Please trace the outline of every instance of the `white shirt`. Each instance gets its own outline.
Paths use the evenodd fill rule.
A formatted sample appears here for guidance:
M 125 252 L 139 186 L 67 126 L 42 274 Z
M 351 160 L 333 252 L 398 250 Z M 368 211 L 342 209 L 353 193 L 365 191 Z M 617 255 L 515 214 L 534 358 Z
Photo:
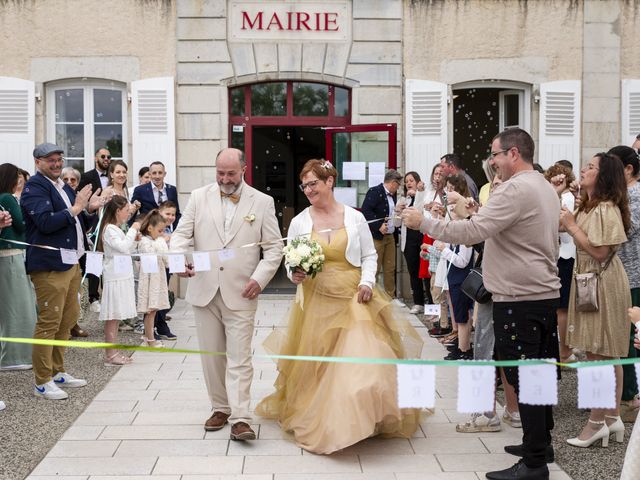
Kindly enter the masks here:
M 237 203 L 235 203 L 228 197 L 222 197 L 222 209 L 224 217 L 224 225 L 225 241 L 230 230 L 237 210 Z M 243 183 L 242 182 L 238 189 L 233 193 L 237 195 L 241 195 Z
M 384 187 L 388 203 L 389 209 L 389 216 L 390 218 L 387 223 L 388 227 L 387 234 L 394 234 L 395 228 L 393 220 L 395 208 L 395 204 L 391 193 Z
M 152 183 L 152 189 L 155 201 L 159 205 L 163 202 L 168 200 L 167 194 L 166 191 L 166 184 L 163 183 L 163 185 L 162 189 L 158 189 L 155 184 Z M 162 193 L 162 198 L 161 200 L 159 196 L 160 192 Z
M 576 254 L 576 248 L 572 236 L 566 232 L 559 232 L 559 238 L 560 242 L 559 249 L 559 257 L 565 259 L 575 258 Z M 575 198 L 572 192 L 565 192 L 560 196 L 562 206 L 567 208 L 569 211 L 573 212 L 575 207 Z
M 67 194 L 64 190 L 65 183 L 59 178 L 56 181 L 52 180 L 48 177 L 47 177 L 56 188 L 62 199 L 69 210 L 69 212 L 73 217 L 75 221 L 77 240 L 77 254 L 79 259 L 85 254 L 84 243 L 84 234 L 80 225 L 79 221 L 76 217 L 71 214 L 71 210 L 72 205 L 69 198 Z
M 108 176 L 106 172 L 96 168 L 97 173 L 98 173 L 102 189 L 103 191 L 108 185 Z

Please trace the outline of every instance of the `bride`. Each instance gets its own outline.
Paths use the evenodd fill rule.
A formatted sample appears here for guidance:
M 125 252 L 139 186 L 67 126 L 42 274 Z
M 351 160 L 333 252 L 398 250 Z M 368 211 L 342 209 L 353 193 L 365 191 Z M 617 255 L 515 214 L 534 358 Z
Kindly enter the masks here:
M 302 284 L 303 300 L 292 305 L 288 327 L 275 330 L 265 341 L 265 347 L 274 354 L 382 358 L 419 358 L 422 346 L 421 338 L 401 313 L 393 311 L 387 295 L 380 289 L 374 287 L 377 264 L 377 257 L 370 231 L 362 213 L 336 201 L 332 193 L 338 171 L 325 160 L 309 160 L 302 169 L 300 187 L 312 204 L 292 220 L 289 230 L 289 239 L 308 234 L 322 246 L 325 261 L 322 271 L 313 278 L 298 270 L 288 275 L 295 284 Z M 281 360 L 278 364 L 279 375 L 275 383 L 276 392 L 262 400 L 255 410 L 260 415 L 278 420 L 284 430 L 293 434 L 297 444 L 306 450 L 327 455 L 375 435 L 410 438 L 419 425 L 419 411 L 414 409 L 398 409 L 396 366 L 361 363 L 335 363 Z

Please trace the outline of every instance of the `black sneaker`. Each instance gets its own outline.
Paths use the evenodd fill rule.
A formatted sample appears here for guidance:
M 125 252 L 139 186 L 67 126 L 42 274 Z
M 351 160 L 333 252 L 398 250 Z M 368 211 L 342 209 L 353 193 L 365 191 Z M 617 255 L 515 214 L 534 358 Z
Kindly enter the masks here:
M 456 335 L 456 337 L 450 340 L 444 342 L 443 345 L 446 347 L 453 347 L 451 346 L 457 347 L 458 345 L 458 338 Z
M 438 325 L 433 327 L 433 328 L 429 330 L 429 336 L 433 338 L 440 338 L 445 336 L 451 333 L 452 329 L 449 327 L 441 327 Z
M 444 357 L 444 360 L 459 360 L 463 354 L 462 350 L 461 352 L 456 346 L 455 350 L 452 350 L 449 354 Z
M 167 331 L 169 332 L 157 334 L 160 339 L 166 340 L 170 340 L 174 341 L 177 340 L 178 337 L 172 333 L 173 332 Z
M 518 445 L 508 445 L 503 448 L 505 452 L 518 457 L 523 457 L 524 453 L 524 448 L 522 443 Z M 546 463 L 554 463 L 555 459 L 553 447 L 550 445 L 546 447 L 545 454 L 545 459 Z

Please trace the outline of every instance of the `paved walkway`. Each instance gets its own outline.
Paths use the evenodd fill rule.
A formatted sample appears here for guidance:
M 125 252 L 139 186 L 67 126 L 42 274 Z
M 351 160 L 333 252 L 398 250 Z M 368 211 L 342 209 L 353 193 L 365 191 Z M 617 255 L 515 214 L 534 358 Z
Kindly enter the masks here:
M 509 467 L 516 458 L 502 452 L 504 445 L 521 442 L 521 430 L 505 426 L 500 433 L 456 434 L 454 425 L 468 416 L 456 413 L 456 368 L 437 368 L 437 406 L 435 414 L 426 416 L 412 439 L 369 439 L 331 456 L 319 456 L 302 451 L 273 422 L 256 417 L 254 426 L 259 438 L 253 442 L 233 442 L 229 440 L 229 427 L 217 432 L 204 432 L 203 423 L 211 413 L 198 356 L 192 355 L 136 352 L 133 364 L 122 367 L 86 410 L 67 431 L 28 478 L 32 480 L 145 480 L 309 480 L 473 480 L 484 479 L 484 471 Z M 286 313 L 291 297 L 270 295 L 263 298 L 259 305 L 254 346 L 257 353 L 262 352 L 261 342 Z M 185 301 L 178 301 L 172 313 L 171 329 L 179 336 L 176 347 L 198 349 L 193 314 Z M 256 361 L 252 392 L 253 404 L 270 392 L 276 375 L 275 365 L 269 361 Z M 441 360 L 444 349 L 426 334 L 426 330 L 416 319 L 415 324 L 426 341 L 423 357 Z M 565 480 L 571 478 L 553 464 L 551 480 Z

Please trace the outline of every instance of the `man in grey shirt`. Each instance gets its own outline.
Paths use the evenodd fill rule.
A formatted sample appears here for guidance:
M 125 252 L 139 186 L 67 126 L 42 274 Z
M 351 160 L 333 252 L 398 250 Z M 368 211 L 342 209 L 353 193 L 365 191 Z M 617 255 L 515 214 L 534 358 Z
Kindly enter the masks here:
M 496 188 L 486 205 L 475 215 L 465 220 L 450 221 L 427 218 L 415 209 L 405 209 L 402 215 L 407 227 L 421 230 L 436 239 L 459 244 L 472 245 L 485 240 L 483 274 L 485 287 L 493 294 L 494 308 L 495 353 L 500 360 L 558 358 L 556 305 L 559 297 L 560 282 L 557 275 L 558 235 L 560 204 L 552 186 L 533 169 L 534 143 L 529 134 L 522 129 L 514 128 L 503 131 L 494 138 L 491 147 L 491 159 L 504 183 Z M 519 404 L 523 430 L 523 445 L 504 447 L 507 452 L 524 458 L 509 469 L 487 473 L 487 478 L 492 480 L 515 479 L 548 479 L 549 473 L 546 463 L 552 461 L 551 432 L 553 425 L 552 406 Z M 518 371 L 516 367 L 505 368 L 506 379 L 518 390 Z

